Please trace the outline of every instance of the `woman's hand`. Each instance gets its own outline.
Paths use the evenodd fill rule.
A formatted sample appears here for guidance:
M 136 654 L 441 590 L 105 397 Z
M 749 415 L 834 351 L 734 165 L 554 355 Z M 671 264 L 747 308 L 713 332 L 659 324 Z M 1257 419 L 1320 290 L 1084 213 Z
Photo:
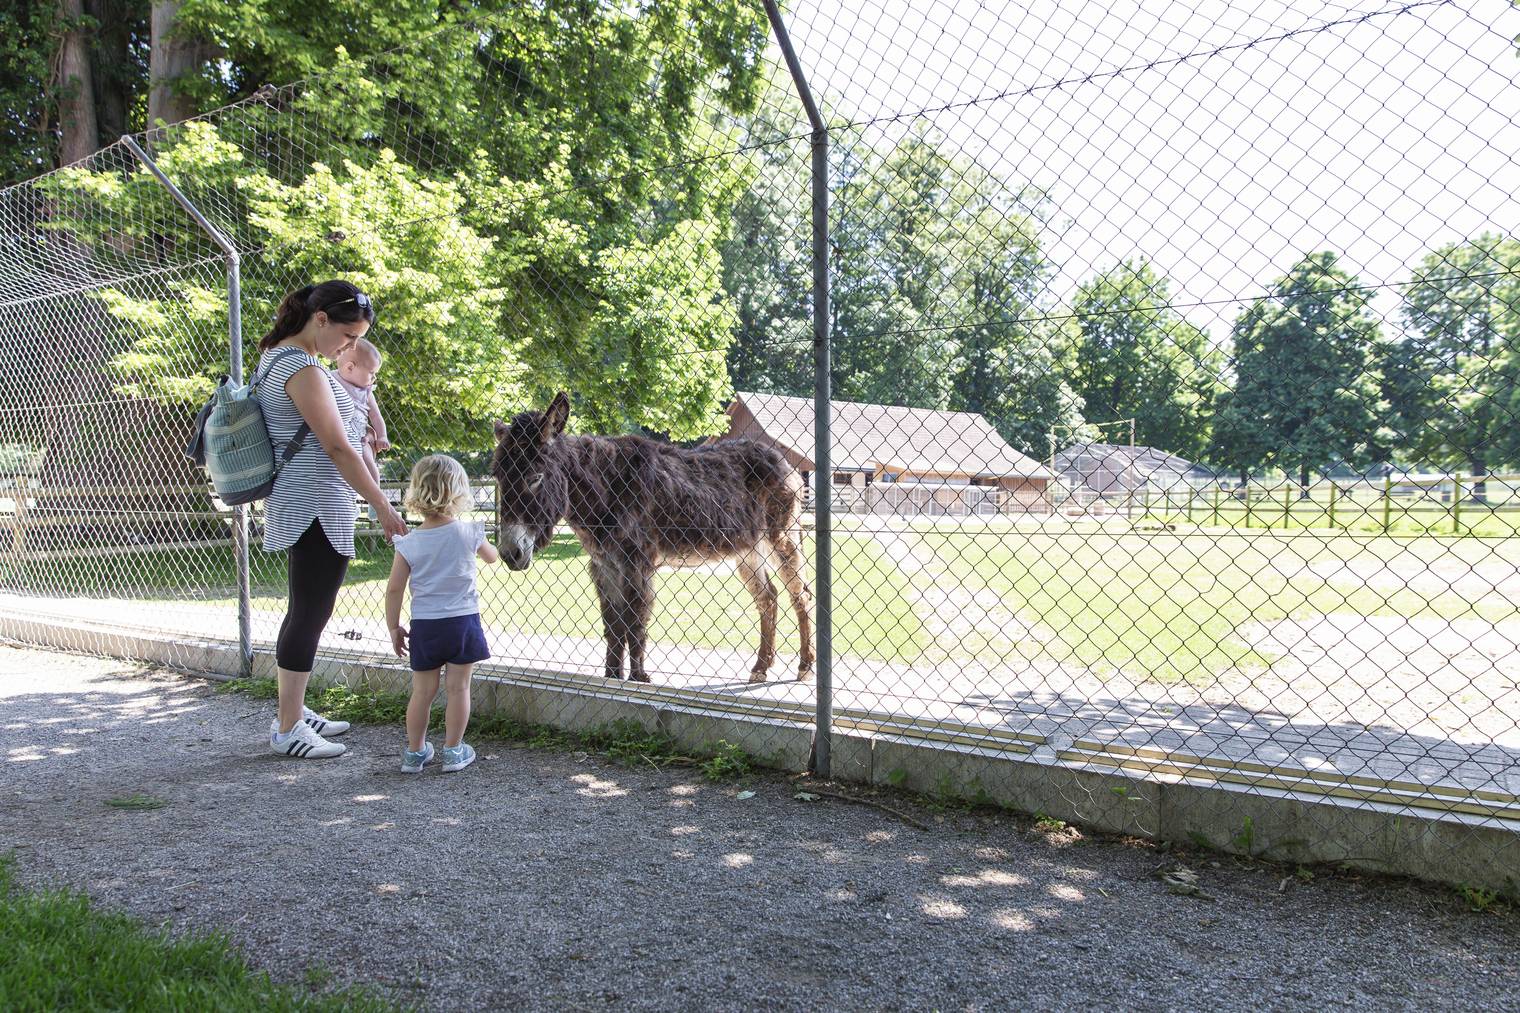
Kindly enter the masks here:
M 384 534 L 388 542 L 397 537 L 405 535 L 409 530 L 405 521 L 401 516 L 387 501 L 377 508 L 378 518 Z
M 396 626 L 390 630 L 391 643 L 394 653 L 399 657 L 407 657 L 407 641 L 409 634 L 407 629 L 402 626 Z

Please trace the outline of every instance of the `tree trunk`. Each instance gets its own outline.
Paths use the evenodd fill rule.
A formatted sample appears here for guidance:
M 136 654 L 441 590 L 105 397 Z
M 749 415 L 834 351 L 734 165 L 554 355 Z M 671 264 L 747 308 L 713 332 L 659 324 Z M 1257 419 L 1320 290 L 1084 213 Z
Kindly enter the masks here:
M 84 0 L 86 13 L 96 21 L 93 51 L 93 70 L 98 128 L 101 137 L 112 140 L 129 131 L 129 104 L 135 89 L 130 70 L 133 21 L 130 5 L 122 0 Z
M 1469 462 L 1474 480 L 1471 498 L 1474 503 L 1486 503 L 1486 483 L 1485 478 L 1488 472 L 1482 460 L 1474 459 Z
M 83 0 L 59 0 L 59 13 L 64 30 L 61 44 L 59 66 L 59 104 L 61 133 L 60 164 L 69 164 L 85 158 L 100 148 L 95 106 L 94 86 L 88 39 L 81 24 L 84 14 Z
M 182 3 L 178 0 L 156 0 L 152 5 L 150 25 L 151 44 L 149 70 L 148 123 L 150 129 L 162 124 L 169 125 L 188 119 L 197 112 L 193 98 L 181 90 L 179 80 L 196 75 L 210 54 L 210 47 L 202 40 L 188 36 L 176 25 Z
M 1307 463 L 1301 463 L 1299 479 L 1300 489 L 1300 500 L 1306 500 L 1310 499 L 1309 476 L 1309 467 Z

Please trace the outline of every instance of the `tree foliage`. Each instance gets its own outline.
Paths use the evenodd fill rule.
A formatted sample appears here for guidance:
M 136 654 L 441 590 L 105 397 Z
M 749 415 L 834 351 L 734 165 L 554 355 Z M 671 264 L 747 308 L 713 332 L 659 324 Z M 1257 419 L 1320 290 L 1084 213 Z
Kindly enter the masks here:
M 1169 282 L 1144 261 L 1127 262 L 1080 285 L 1072 305 L 1079 332 L 1071 360 L 1071 387 L 1083 400 L 1087 420 L 1096 424 L 1134 418 L 1136 442 L 1196 461 L 1207 449 L 1213 409 L 1220 387 L 1224 356 L 1210 345 L 1207 334 L 1186 321 L 1172 308 Z
M 433 447 L 464 439 L 491 415 L 510 412 L 562 386 L 578 392 L 578 419 L 596 428 L 644 428 L 687 439 L 714 431 L 729 394 L 723 363 L 734 314 L 723 290 L 719 250 L 739 187 L 733 115 L 751 105 L 765 18 L 747 5 L 674 2 L 629 9 L 574 2 L 460 8 L 428 14 L 413 4 L 361 5 L 375 32 L 340 33 L 367 43 L 415 37 L 426 23 L 488 13 L 484 20 L 423 36 L 397 52 L 366 60 L 329 41 L 346 5 L 185 4 L 181 14 L 229 57 L 201 82 L 210 100 L 248 89 L 263 76 L 322 69 L 320 77 L 162 134 L 155 155 L 166 172 L 244 248 L 244 320 L 250 345 L 286 290 L 329 275 L 349 278 L 372 294 L 381 313 L 374 335 L 393 367 L 382 374 L 382 402 L 413 411 Z M 170 280 L 151 296 L 113 287 L 100 297 L 133 339 L 113 361 L 122 390 L 170 400 L 193 400 L 224 370 L 208 337 L 226 322 L 203 275 Z M 115 174 L 78 168 L 46 183 L 65 210 L 55 222 L 107 251 L 194 229 L 145 173 Z M 189 300 L 206 308 L 204 329 L 187 332 L 160 303 Z
M 1427 255 L 1402 293 L 1403 333 L 1390 350 L 1386 368 L 1386 389 L 1401 456 L 1410 462 L 1446 468 L 1465 468 L 1480 477 L 1499 464 L 1520 459 L 1520 440 L 1515 436 L 1517 355 L 1520 350 L 1520 242 L 1487 232 L 1473 240 L 1447 245 Z
M 1305 256 L 1261 298 L 1252 303 L 1234 325 L 1234 388 L 1222 394 L 1213 434 L 1212 456 L 1215 462 L 1245 473 L 1266 466 L 1298 469 L 1300 480 L 1307 483 L 1310 472 L 1341 463 L 1364 467 L 1387 445 L 1387 434 L 1379 432 L 1381 331 L 1355 278 L 1339 267 L 1335 253 L 1319 252 Z

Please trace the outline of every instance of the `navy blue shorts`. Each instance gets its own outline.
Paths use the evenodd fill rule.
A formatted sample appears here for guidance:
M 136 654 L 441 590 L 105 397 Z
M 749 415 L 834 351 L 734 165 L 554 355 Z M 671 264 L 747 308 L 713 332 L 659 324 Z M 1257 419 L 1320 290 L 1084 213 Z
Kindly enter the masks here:
M 478 613 L 437 619 L 414 619 L 410 628 L 409 644 L 411 669 L 415 671 L 429 671 L 447 664 L 469 664 L 487 660 L 490 655 Z

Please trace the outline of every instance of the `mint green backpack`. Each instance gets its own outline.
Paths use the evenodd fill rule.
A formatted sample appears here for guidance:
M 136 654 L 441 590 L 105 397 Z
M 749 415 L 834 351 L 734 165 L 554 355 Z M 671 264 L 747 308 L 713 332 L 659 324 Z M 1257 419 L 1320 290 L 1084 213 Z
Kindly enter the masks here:
M 311 429 L 304 421 L 277 459 L 257 397 L 257 384 L 266 370 L 260 371 L 248 385 L 233 385 L 225 375 L 196 418 L 191 438 L 185 452 L 192 460 L 206 468 L 217 496 L 227 505 L 241 505 L 268 498 L 279 471 L 298 453 Z M 278 349 L 266 362 L 270 368 L 287 354 L 305 355 L 299 348 Z

